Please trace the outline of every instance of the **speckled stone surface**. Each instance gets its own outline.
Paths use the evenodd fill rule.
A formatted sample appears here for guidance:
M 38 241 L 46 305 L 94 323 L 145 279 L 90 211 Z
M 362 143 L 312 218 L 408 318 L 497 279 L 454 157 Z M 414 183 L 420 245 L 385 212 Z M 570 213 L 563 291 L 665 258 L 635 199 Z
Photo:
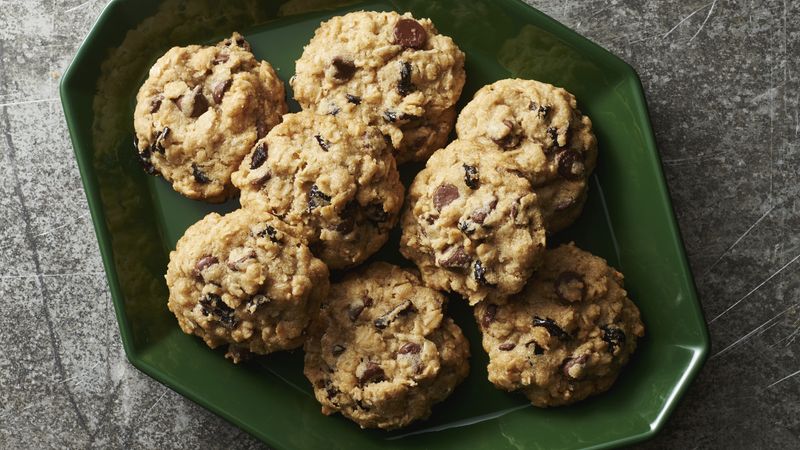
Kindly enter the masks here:
M 800 299 L 800 165 L 797 64 L 800 59 L 800 4 L 783 0 L 576 0 L 559 2 L 532 0 L 531 4 L 614 52 L 636 68 L 644 84 L 668 182 L 711 332 L 713 345 L 709 361 L 663 431 L 642 448 L 796 448 L 800 446 Z M 107 0 L 0 0 L 0 329 L 0 448 L 94 447 L 173 448 L 261 448 L 257 440 L 135 370 L 124 357 L 98 249 L 57 93 L 59 77 Z

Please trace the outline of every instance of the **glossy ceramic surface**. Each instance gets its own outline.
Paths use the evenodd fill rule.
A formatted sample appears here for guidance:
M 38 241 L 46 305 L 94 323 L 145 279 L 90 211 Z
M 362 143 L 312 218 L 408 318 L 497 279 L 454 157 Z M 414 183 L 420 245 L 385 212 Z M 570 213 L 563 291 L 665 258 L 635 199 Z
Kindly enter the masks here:
M 301 0 L 288 1 L 118 0 L 109 4 L 62 79 L 61 96 L 98 238 L 127 356 L 137 368 L 278 448 L 454 448 L 463 449 L 607 447 L 641 441 L 657 432 L 702 364 L 708 352 L 707 332 L 671 207 L 650 125 L 642 88 L 635 72 L 621 60 L 518 0 L 478 0 L 354 2 Z M 195 338 L 182 334 L 166 307 L 167 290 L 163 279 L 168 256 L 184 229 L 210 211 L 229 211 L 239 206 L 236 200 L 214 206 L 181 198 L 161 179 L 146 176 L 138 165 L 132 143 L 132 115 L 136 93 L 151 64 L 170 46 L 219 40 L 235 29 L 246 35 L 257 57 L 269 60 L 285 82 L 292 76 L 295 62 L 321 20 L 355 9 L 411 11 L 416 17 L 430 17 L 442 33 L 452 36 L 467 55 L 467 83 L 461 102 L 462 106 L 480 86 L 507 77 L 533 78 L 567 88 L 577 96 L 581 109 L 593 119 L 601 153 L 585 212 L 575 225 L 557 237 L 598 254 L 625 273 L 627 290 L 641 309 L 648 332 L 633 360 L 610 392 L 574 406 L 546 410 L 529 407 L 524 397 L 495 390 L 486 380 L 486 359 L 470 311 L 460 299 L 451 299 L 450 310 L 472 344 L 471 375 L 446 402 L 436 406 L 430 419 L 398 432 L 365 431 L 340 416 L 323 417 L 302 372 L 302 352 L 269 355 L 236 367 Z M 406 265 L 397 251 L 398 232 L 376 258 Z M 402 176 L 407 184 L 420 167 L 405 167 Z

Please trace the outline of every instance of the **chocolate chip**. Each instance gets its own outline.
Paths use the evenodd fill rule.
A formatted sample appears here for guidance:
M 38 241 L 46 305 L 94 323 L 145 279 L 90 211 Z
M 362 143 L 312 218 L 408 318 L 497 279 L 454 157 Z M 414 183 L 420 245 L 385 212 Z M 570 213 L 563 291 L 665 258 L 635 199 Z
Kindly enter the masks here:
M 314 136 L 318 144 L 322 149 L 322 150 L 326 152 L 328 151 L 330 146 L 330 142 L 323 138 L 320 134 L 317 134 Z
M 324 382 L 323 386 L 325 390 L 328 400 L 332 400 L 340 391 L 335 387 L 331 381 L 326 379 Z
M 316 208 L 325 206 L 330 205 L 331 197 L 320 191 L 317 185 L 313 184 L 310 189 L 308 195 L 308 210 L 310 211 Z
M 229 329 L 235 328 L 238 324 L 238 319 L 236 319 L 234 310 L 224 303 L 220 296 L 213 294 L 207 294 L 198 301 L 202 307 L 202 311 L 204 315 L 213 317 L 217 320 L 224 326 Z
M 353 104 L 358 105 L 361 103 L 361 97 L 349 94 L 346 94 L 346 98 L 348 102 Z
M 586 353 L 578 357 L 567 358 L 564 363 L 562 367 L 562 373 L 568 378 L 576 380 L 582 378 L 581 370 L 587 361 L 589 356 Z
M 608 344 L 608 348 L 609 352 L 614 353 L 615 348 L 624 346 L 626 341 L 626 336 L 624 332 L 619 328 L 609 325 L 605 325 L 600 327 L 603 331 L 603 335 L 602 339 Z
M 202 92 L 202 86 L 198 85 L 193 89 L 188 98 L 184 97 L 181 103 L 183 112 L 186 114 L 188 113 L 189 117 L 194 118 L 198 117 L 208 110 L 209 104 Z M 190 103 L 188 106 L 186 102 Z
M 567 340 L 571 337 L 562 329 L 550 318 L 541 318 L 536 315 L 533 319 L 533 327 L 542 327 L 546 329 L 550 335 L 558 338 L 562 340 Z
M 483 328 L 487 328 L 494 320 L 496 316 L 498 306 L 494 304 L 487 305 L 487 307 L 485 312 L 481 319 L 481 324 Z
M 145 149 L 140 151 L 139 152 L 137 148 L 137 153 L 138 159 L 141 165 L 145 172 L 149 175 L 158 175 L 159 173 L 157 169 L 153 165 L 151 160 L 152 152 L 150 148 Z
M 497 204 L 497 199 L 493 199 L 490 203 L 483 206 L 474 210 L 470 215 L 470 219 L 474 222 L 478 224 L 483 224 L 486 218 L 495 208 Z
M 479 175 L 477 167 L 465 164 L 463 166 L 465 173 L 464 179 L 465 183 L 469 188 L 473 189 L 478 189 L 480 181 Z
M 476 231 L 475 224 L 471 221 L 462 219 L 458 223 L 458 229 L 464 234 L 468 236 L 472 235 Z
M 389 215 L 384 209 L 384 204 L 377 202 L 376 203 L 372 203 L 365 208 L 364 213 L 367 218 L 371 221 L 378 223 L 382 223 L 388 221 Z
M 278 233 L 276 229 L 272 226 L 270 225 L 266 225 L 265 229 L 260 232 L 257 234 L 259 237 L 263 237 L 268 236 L 271 241 L 274 242 L 279 242 Z
M 419 354 L 421 350 L 421 346 L 416 343 L 409 342 L 402 345 L 398 351 L 399 354 Z
M 582 276 L 576 272 L 568 271 L 564 271 L 558 275 L 554 283 L 554 289 L 557 296 L 562 300 L 570 302 L 577 302 L 585 299 L 587 288 L 586 284 Z
M 444 183 L 438 186 L 434 192 L 433 197 L 433 203 L 436 210 L 441 211 L 443 207 L 447 206 L 455 200 L 459 198 L 459 192 L 457 187 L 451 184 Z
M 251 158 L 250 169 L 254 170 L 260 167 L 266 161 L 267 157 L 267 146 L 265 142 L 261 142 L 256 145 Z
M 350 80 L 354 76 L 356 69 L 356 67 L 353 61 L 345 59 L 341 57 L 337 56 L 332 61 L 332 65 L 334 69 L 333 77 L 337 80 L 342 82 Z
M 256 123 L 257 139 L 260 139 L 267 135 L 268 131 L 268 129 L 266 124 L 263 119 L 264 118 L 258 118 L 256 119 Z
M 374 320 L 374 326 L 379 329 L 384 329 L 394 320 L 398 317 L 416 311 L 416 309 L 413 304 L 410 300 L 405 300 L 405 301 L 385 314 L 381 316 Z
M 361 400 L 357 400 L 355 401 L 357 408 L 358 408 L 365 411 L 369 411 L 370 409 L 370 407 L 365 405 L 364 404 Z
M 151 103 L 150 113 L 155 113 L 160 109 L 163 99 L 163 95 L 159 94 L 158 94 L 151 99 Z
M 351 321 L 355 322 L 366 307 L 365 303 L 360 303 L 352 305 L 351 305 L 349 309 L 348 310 L 348 315 L 351 320 Z
M 336 357 L 340 356 L 346 349 L 344 346 L 337 344 L 333 346 L 332 353 L 333 356 Z
M 169 135 L 171 131 L 169 127 L 164 127 L 161 131 L 156 137 L 152 146 L 152 150 L 159 153 L 164 154 L 165 152 L 165 141 Z
M 473 277 L 480 285 L 485 286 L 492 286 L 494 285 L 488 282 L 485 276 L 486 272 L 485 268 L 480 260 L 476 260 L 473 266 Z
M 502 148 L 508 150 L 516 148 L 521 144 L 523 136 L 515 132 L 516 125 L 510 120 L 507 119 L 502 122 L 509 129 L 508 134 L 500 138 L 491 138 L 495 143 Z
M 508 342 L 510 343 L 504 343 L 498 346 L 498 349 L 502 351 L 509 351 L 515 348 L 516 347 L 516 343 L 512 343 Z
M 328 114 L 334 116 L 335 118 L 340 111 L 340 109 L 337 105 L 333 104 L 332 104 Z
M 427 40 L 427 33 L 423 27 L 416 20 L 404 18 L 400 20 L 395 24 L 394 31 L 394 43 L 405 48 L 419 49 L 423 48 Z
M 207 255 L 197 261 L 194 268 L 193 273 L 195 277 L 199 278 L 202 271 L 211 266 L 218 263 L 218 258 L 213 256 Z
M 211 181 L 203 171 L 194 163 L 191 164 L 193 176 L 196 182 L 203 184 L 207 184 Z
M 225 94 L 230 88 L 232 84 L 232 79 L 227 79 L 227 80 L 219 82 L 213 85 L 212 90 L 212 95 L 214 100 L 216 104 L 220 104 Z
M 533 351 L 534 355 L 540 355 L 544 353 L 545 349 L 538 344 L 535 340 L 532 340 L 526 344 L 526 347 L 529 348 L 533 347 Z
M 537 113 L 540 117 L 544 117 L 548 114 L 552 107 L 543 105 L 539 105 L 534 101 L 532 99 L 529 105 L 529 109 L 532 111 L 536 111 Z
M 379 382 L 385 380 L 385 371 L 376 363 L 371 361 L 367 362 L 365 370 L 359 378 L 359 383 L 362 385 L 369 383 Z
M 417 89 L 412 82 L 412 66 L 409 62 L 401 61 L 400 64 L 400 78 L 397 85 L 397 90 L 398 94 L 404 97 Z
M 227 62 L 229 59 L 229 54 L 220 52 L 220 53 L 215 56 L 212 62 L 212 64 L 216 65 Z
M 342 211 L 339 214 L 340 222 L 335 227 L 336 231 L 345 235 L 351 233 L 355 226 L 355 219 L 356 213 L 359 207 L 358 203 L 354 199 L 346 204 Z
M 464 269 L 469 268 L 471 260 L 470 256 L 465 251 L 464 247 L 459 245 L 460 246 L 451 246 L 450 250 L 444 258 L 439 260 L 438 264 L 443 267 L 451 269 L 459 268 Z
M 396 122 L 397 118 L 397 116 L 396 112 L 390 110 L 386 110 L 383 114 L 383 118 L 388 122 L 392 123 Z
M 575 181 L 583 178 L 585 170 L 582 154 L 572 149 L 565 149 L 557 154 L 558 173 L 562 177 L 568 180 Z
M 548 127 L 546 131 L 547 134 L 550 138 L 552 142 L 551 146 L 554 147 L 558 147 L 558 131 L 556 128 L 552 127 Z
M 265 184 L 265 183 L 271 179 L 271 174 L 272 173 L 268 172 L 267 173 L 260 177 L 250 182 L 251 186 L 256 187 L 254 188 L 259 188 Z M 275 215 L 280 218 L 283 219 L 283 218 L 284 217 L 274 213 L 272 214 Z

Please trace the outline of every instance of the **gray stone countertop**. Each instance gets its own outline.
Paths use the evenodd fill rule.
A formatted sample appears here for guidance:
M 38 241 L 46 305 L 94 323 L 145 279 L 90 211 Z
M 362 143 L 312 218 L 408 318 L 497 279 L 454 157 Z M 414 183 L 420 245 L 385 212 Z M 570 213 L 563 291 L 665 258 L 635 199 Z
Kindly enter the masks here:
M 800 2 L 774 0 L 528 0 L 533 5 L 631 63 L 642 78 L 667 179 L 712 338 L 711 357 L 660 435 L 641 446 L 648 448 L 800 448 L 800 296 L 800 162 L 798 104 Z M 93 229 L 57 92 L 59 77 L 108 0 L 0 0 L 0 313 L 0 448 L 96 447 L 173 448 L 253 448 L 262 446 L 254 438 L 134 369 L 125 359 Z

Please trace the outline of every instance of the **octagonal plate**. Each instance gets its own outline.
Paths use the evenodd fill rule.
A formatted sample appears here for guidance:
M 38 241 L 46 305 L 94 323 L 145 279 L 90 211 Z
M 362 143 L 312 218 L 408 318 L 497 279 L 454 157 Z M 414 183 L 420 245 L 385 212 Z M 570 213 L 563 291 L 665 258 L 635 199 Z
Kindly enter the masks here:
M 518 0 L 379 1 L 375 2 L 313 1 L 112 0 L 97 22 L 61 81 L 61 97 L 98 238 L 126 354 L 135 367 L 277 448 L 445 448 L 464 449 L 609 447 L 637 442 L 657 432 L 704 361 L 708 350 L 708 337 L 665 184 L 640 82 L 635 72 L 620 59 Z M 472 344 L 471 373 L 449 399 L 435 407 L 432 418 L 396 432 L 362 430 L 341 416 L 323 417 L 302 372 L 302 352 L 273 354 L 236 367 L 195 338 L 182 334 L 166 307 L 167 290 L 163 279 L 169 252 L 185 229 L 209 211 L 226 212 L 239 206 L 236 200 L 214 206 L 181 198 L 161 179 L 146 176 L 138 165 L 132 145 L 132 117 L 135 95 L 153 61 L 171 46 L 216 41 L 238 29 L 249 40 L 257 57 L 269 60 L 285 82 L 293 75 L 294 63 L 322 19 L 359 9 L 411 11 L 416 17 L 430 17 L 442 34 L 451 35 L 467 55 L 467 82 L 460 106 L 482 85 L 507 77 L 533 78 L 565 87 L 577 96 L 581 109 L 593 119 L 601 153 L 585 211 L 576 224 L 557 237 L 561 241 L 571 241 L 603 257 L 626 274 L 626 287 L 640 308 L 648 331 L 635 356 L 611 391 L 577 405 L 546 410 L 530 407 L 524 397 L 495 390 L 486 379 L 486 357 L 469 310 L 458 298 L 450 301 L 450 310 Z M 397 251 L 397 232 L 376 258 L 406 265 Z M 407 185 L 420 166 L 404 167 L 402 176 Z

